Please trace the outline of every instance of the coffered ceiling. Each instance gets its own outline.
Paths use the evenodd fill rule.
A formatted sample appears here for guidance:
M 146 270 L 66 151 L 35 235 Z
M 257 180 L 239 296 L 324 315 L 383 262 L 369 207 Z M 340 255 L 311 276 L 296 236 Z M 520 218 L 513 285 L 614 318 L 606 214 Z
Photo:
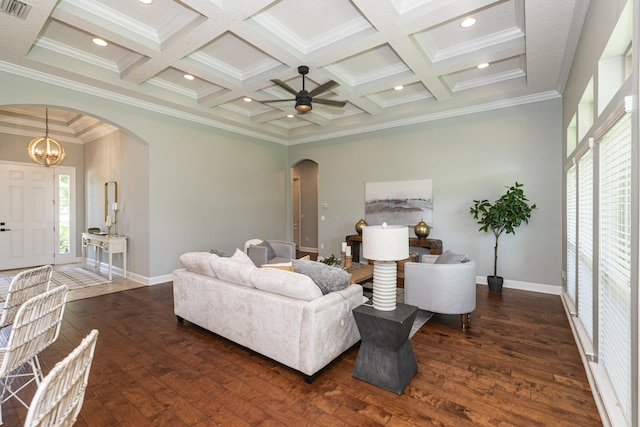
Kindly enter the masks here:
M 21 75 L 216 127 L 282 144 L 296 144 L 559 97 L 562 93 L 589 0 L 158 0 L 146 5 L 137 0 L 25 0 L 26 18 L 0 12 L 0 70 Z M 297 91 L 303 88 L 298 66 L 310 67 L 304 87 L 309 91 L 332 79 L 338 84 L 315 98 L 345 101 L 344 108 L 314 103 L 311 111 L 302 115 L 294 109 L 295 101 L 263 102 L 267 100 L 291 99 L 295 96 L 271 81 L 276 78 Z M 56 129 L 85 142 L 96 135 L 100 122 L 74 113 L 51 110 Z M 0 130 L 35 120 L 32 125 L 41 127 L 44 108 L 14 106 L 0 111 Z M 464 29 L 460 23 L 467 17 L 476 18 L 476 24 Z M 91 41 L 97 36 L 109 44 L 101 48 Z M 0 0 L 1 5 L 16 6 L 15 0 Z M 490 64 L 485 69 L 476 68 L 481 62 Z

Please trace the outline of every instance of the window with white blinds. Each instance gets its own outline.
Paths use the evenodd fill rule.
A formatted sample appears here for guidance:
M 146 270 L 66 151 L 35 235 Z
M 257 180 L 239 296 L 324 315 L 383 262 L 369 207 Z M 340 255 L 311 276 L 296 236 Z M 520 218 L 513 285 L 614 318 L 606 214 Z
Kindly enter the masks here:
M 578 316 L 591 341 L 593 341 L 593 190 L 593 150 L 589 149 L 578 163 L 578 246 L 577 250 L 578 256 Z
M 599 290 L 598 323 L 598 362 L 606 371 L 621 408 L 629 424 L 631 419 L 631 342 L 631 287 L 631 124 L 630 115 L 626 113 L 600 140 L 600 233 L 599 238 L 600 246 L 598 286 Z
M 574 166 L 567 171 L 566 182 L 567 189 L 566 190 L 566 207 L 567 223 L 566 227 L 567 233 L 567 254 L 566 289 L 567 293 L 574 305 L 576 304 L 576 249 L 577 236 L 576 195 L 576 167 Z

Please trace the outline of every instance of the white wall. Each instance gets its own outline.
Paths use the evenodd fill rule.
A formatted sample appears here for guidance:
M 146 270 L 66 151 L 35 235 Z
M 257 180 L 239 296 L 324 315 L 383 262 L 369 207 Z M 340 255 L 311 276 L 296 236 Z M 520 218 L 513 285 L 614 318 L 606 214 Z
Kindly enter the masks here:
M 128 244 L 128 269 L 143 277 L 149 277 L 149 177 L 149 145 L 142 142 L 120 131 L 116 131 L 85 145 L 86 186 L 85 221 L 88 227 L 99 227 L 106 231 L 104 216 L 104 183 L 115 181 L 118 185 L 118 201 L 119 209 L 117 229 L 119 234 L 127 236 Z M 122 256 L 115 256 L 113 262 L 116 267 L 122 267 Z
M 137 266 L 133 273 L 150 279 L 159 278 L 170 280 L 171 271 L 180 266 L 179 255 L 188 251 L 206 251 L 214 247 L 230 253 L 236 248 L 241 248 L 248 238 L 287 238 L 287 192 L 286 147 L 231 133 L 135 107 L 130 105 L 36 81 L 9 73 L 0 72 L 1 105 L 36 104 L 83 112 L 111 123 L 138 140 L 149 145 L 149 196 L 148 217 L 137 218 L 130 226 L 147 223 L 149 228 L 148 242 L 135 242 L 148 256 L 148 267 Z M 78 170 L 78 179 L 85 172 Z M 79 232 L 89 226 L 82 224 Z M 79 185 L 79 193 L 85 190 Z M 77 202 L 84 204 L 84 199 Z
M 496 200 L 515 181 L 525 184 L 525 192 L 531 201 L 538 205 L 529 224 L 518 228 L 515 235 L 503 235 L 500 239 L 498 274 L 504 276 L 505 280 L 557 286 L 561 286 L 561 204 L 562 184 L 561 161 L 562 146 L 561 125 L 561 100 L 557 99 L 421 124 L 321 142 L 292 146 L 289 151 L 290 165 L 306 157 L 319 163 L 319 204 L 327 203 L 328 209 L 319 208 L 326 221 L 320 221 L 320 255 L 338 254 L 345 235 L 355 234 L 354 225 L 364 214 L 364 186 L 367 182 L 433 179 L 434 227 L 429 237 L 442 240 L 444 249 L 466 253 L 478 263 L 478 277 L 493 274 L 493 234 L 478 232 L 478 226 L 468 211 L 474 199 Z
M 322 255 L 337 253 L 345 235 L 354 234 L 354 225 L 364 214 L 364 182 L 431 178 L 434 182 L 435 224 L 431 237 L 442 239 L 445 248 L 467 253 L 478 262 L 478 276 L 492 273 L 492 235 L 477 232 L 477 226 L 468 212 L 473 198 L 495 199 L 516 180 L 524 183 L 527 195 L 539 206 L 530 224 L 501 239 L 499 273 L 509 280 L 560 286 L 561 208 L 561 101 L 557 100 L 531 104 L 332 140 L 287 147 L 235 134 L 90 95 L 35 81 L 8 73 L 0 73 L 0 87 L 5 104 L 45 104 L 87 113 L 112 123 L 133 137 L 149 145 L 149 217 L 135 219 L 141 223 L 148 220 L 149 242 L 138 242 L 148 253 L 148 273 L 141 267 L 135 273 L 152 278 L 167 277 L 179 265 L 178 256 L 187 251 L 216 249 L 231 252 L 249 238 L 291 238 L 290 167 L 306 157 L 319 163 L 319 201 L 330 206 L 318 212 L 327 219 L 319 224 L 319 243 L 325 245 Z

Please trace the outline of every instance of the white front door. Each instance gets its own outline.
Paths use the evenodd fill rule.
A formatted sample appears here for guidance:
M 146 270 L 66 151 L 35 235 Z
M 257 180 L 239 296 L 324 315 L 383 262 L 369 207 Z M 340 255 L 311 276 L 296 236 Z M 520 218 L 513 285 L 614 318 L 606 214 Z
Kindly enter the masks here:
M 22 164 L 0 163 L 0 270 L 21 268 L 54 263 L 54 169 L 42 166 L 34 166 Z

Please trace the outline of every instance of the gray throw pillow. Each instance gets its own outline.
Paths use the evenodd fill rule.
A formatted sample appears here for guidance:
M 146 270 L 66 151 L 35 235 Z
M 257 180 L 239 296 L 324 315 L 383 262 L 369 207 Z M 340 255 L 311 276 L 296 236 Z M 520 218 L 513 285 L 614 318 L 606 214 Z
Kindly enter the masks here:
M 267 260 L 270 260 L 276 256 L 276 254 L 273 248 L 268 241 L 264 240 L 259 244 L 255 246 L 259 246 L 264 247 L 267 249 Z
M 450 264 L 463 263 L 467 261 L 467 255 L 463 254 L 456 254 L 448 250 L 447 250 L 436 259 L 435 264 Z
M 210 252 L 212 254 L 214 254 L 220 257 L 226 257 L 226 256 L 225 252 L 215 249 L 211 249 Z
M 310 277 L 317 286 L 319 287 L 323 294 L 343 289 L 350 285 L 351 274 L 340 268 L 330 266 L 321 262 L 302 260 L 292 260 L 293 267 L 295 272 L 303 274 Z

